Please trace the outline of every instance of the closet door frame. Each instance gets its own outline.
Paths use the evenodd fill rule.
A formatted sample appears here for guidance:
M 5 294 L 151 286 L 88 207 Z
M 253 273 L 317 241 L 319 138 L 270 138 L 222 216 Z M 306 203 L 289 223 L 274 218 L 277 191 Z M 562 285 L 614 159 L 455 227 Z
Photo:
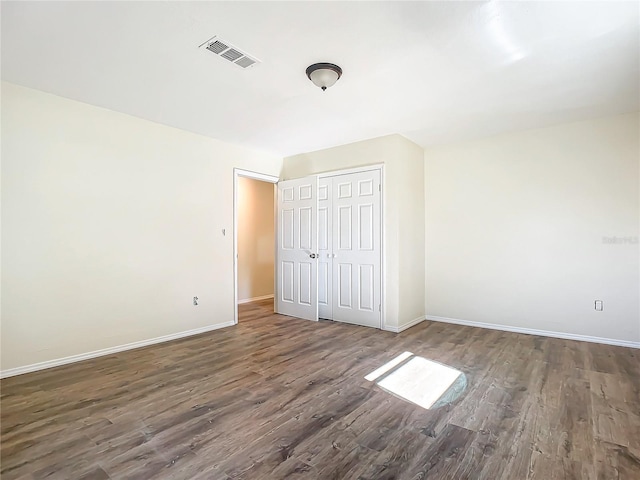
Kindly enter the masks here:
M 381 206 L 380 211 L 380 243 L 381 247 L 380 252 L 380 290 L 381 294 L 380 303 L 380 330 L 387 330 L 386 323 L 386 310 L 385 306 L 386 302 L 386 285 L 385 278 L 386 256 L 385 242 L 386 234 L 385 223 L 384 221 L 386 212 L 385 189 L 385 172 L 384 163 L 365 166 L 341 170 L 330 171 L 317 174 L 318 178 L 332 177 L 354 173 L 359 173 L 376 170 L 380 172 L 380 202 Z

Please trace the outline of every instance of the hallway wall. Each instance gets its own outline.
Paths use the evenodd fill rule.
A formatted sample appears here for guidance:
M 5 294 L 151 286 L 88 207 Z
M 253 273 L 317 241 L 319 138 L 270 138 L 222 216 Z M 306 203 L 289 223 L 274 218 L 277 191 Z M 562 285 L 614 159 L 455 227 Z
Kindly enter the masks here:
M 244 177 L 238 177 L 238 302 L 274 294 L 275 236 L 274 201 L 274 184 Z

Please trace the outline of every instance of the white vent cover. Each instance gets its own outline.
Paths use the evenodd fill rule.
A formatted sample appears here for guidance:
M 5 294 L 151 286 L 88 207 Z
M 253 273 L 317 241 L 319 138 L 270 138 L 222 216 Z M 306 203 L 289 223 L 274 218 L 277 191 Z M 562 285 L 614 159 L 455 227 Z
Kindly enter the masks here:
M 200 45 L 200 48 L 204 48 L 222 58 L 242 68 L 249 68 L 261 62 L 254 57 L 247 54 L 241 50 L 216 36 L 215 36 Z

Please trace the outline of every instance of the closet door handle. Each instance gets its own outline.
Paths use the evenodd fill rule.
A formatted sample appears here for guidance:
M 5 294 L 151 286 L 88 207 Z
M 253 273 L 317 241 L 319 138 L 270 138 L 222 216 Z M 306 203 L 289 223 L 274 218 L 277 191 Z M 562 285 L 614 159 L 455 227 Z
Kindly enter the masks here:
M 317 255 L 314 253 L 312 253 L 308 256 L 313 259 L 317 258 Z

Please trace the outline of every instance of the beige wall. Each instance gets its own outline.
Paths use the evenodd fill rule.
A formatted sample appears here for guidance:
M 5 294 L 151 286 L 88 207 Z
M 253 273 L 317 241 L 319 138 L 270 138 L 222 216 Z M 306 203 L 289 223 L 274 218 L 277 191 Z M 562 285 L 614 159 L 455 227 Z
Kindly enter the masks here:
M 289 177 L 379 163 L 385 164 L 386 327 L 399 329 L 426 313 L 432 316 L 640 342 L 639 231 L 639 118 L 634 114 L 503 135 L 472 142 L 424 150 L 397 134 L 307 154 L 280 159 L 154 123 L 11 84 L 2 83 L 2 306 L 2 371 L 195 329 L 226 324 L 233 320 L 233 167 Z M 604 300 L 604 312 L 594 312 L 593 300 Z M 200 306 L 192 306 L 192 296 L 200 297 Z
M 383 164 L 398 156 L 397 147 L 405 142 L 412 143 L 398 135 L 388 135 L 367 140 L 288 157 L 284 159 L 282 170 L 282 179 L 290 179 L 299 178 L 313 174 L 370 165 Z
M 457 145 L 426 149 L 425 153 L 426 217 L 426 310 L 428 315 L 463 320 L 636 342 L 640 341 L 639 200 L 639 126 L 638 113 L 503 135 Z M 604 301 L 604 311 L 596 312 L 593 305 L 596 299 Z M 618 237 L 618 243 L 606 243 L 612 237 Z
M 244 177 L 238 177 L 238 299 L 241 301 L 274 294 L 275 237 L 274 192 L 274 184 Z
M 278 176 L 282 159 L 219 142 L 215 140 L 19 86 L 2 83 L 2 370 L 234 321 L 233 262 L 233 167 L 237 167 Z M 200 297 L 200 306 L 192 306 L 192 296 Z
M 283 177 L 287 179 L 298 178 L 317 173 L 375 164 L 384 164 L 385 171 L 384 186 L 384 234 L 385 256 L 383 263 L 385 282 L 385 308 L 386 326 L 391 329 L 399 329 L 424 316 L 424 181 L 424 164 L 423 149 L 400 135 L 391 135 L 328 149 L 285 158 L 283 166 Z

